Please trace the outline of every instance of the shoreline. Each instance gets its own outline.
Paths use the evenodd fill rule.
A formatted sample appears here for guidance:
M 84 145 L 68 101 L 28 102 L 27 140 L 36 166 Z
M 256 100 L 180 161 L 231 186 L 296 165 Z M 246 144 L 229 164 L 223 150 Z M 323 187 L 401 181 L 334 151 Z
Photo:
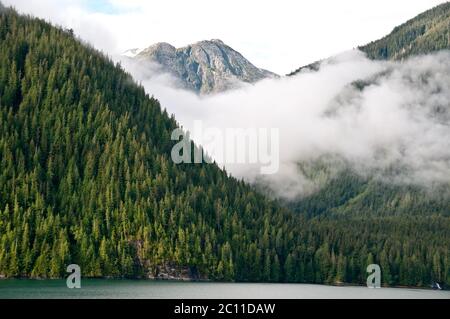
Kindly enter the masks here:
M 183 282 L 188 283 L 205 283 L 228 284 L 266 284 L 281 285 L 285 284 L 290 285 L 312 285 L 330 287 L 365 287 L 367 286 L 351 283 L 328 284 L 316 283 L 308 283 L 304 282 L 300 283 L 290 282 L 261 282 L 239 281 L 216 281 L 208 279 L 175 278 L 153 278 L 137 277 L 133 278 L 119 277 L 82 277 L 82 280 L 96 280 L 129 281 L 168 282 L 179 283 Z M 0 277 L 0 281 L 16 280 L 21 281 L 52 281 L 65 280 L 65 278 L 42 278 L 20 277 Z M 448 291 L 448 289 L 434 289 L 429 286 L 406 286 L 400 285 L 392 286 L 382 285 L 381 288 L 410 289 L 418 290 L 441 291 Z

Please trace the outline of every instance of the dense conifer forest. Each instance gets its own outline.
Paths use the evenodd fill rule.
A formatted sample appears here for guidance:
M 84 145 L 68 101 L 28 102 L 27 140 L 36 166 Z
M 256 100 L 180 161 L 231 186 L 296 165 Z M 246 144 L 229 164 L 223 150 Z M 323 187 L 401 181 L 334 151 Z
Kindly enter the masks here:
M 101 53 L 80 42 L 71 31 L 52 26 L 42 20 L 20 15 L 8 8 L 0 11 L 0 277 L 63 278 L 67 264 L 75 263 L 81 265 L 82 275 L 88 277 L 153 277 L 169 268 L 186 268 L 193 277 L 227 281 L 246 281 L 336 283 L 342 282 L 364 284 L 367 276 L 366 268 L 369 263 L 380 263 L 384 285 L 428 286 L 433 280 L 450 285 L 450 219 L 447 201 L 436 206 L 410 204 L 415 198 L 396 203 L 402 207 L 401 213 L 377 214 L 384 207 L 375 204 L 378 198 L 390 198 L 389 192 L 366 197 L 365 206 L 378 208 L 371 214 L 324 214 L 319 206 L 339 207 L 335 200 L 340 192 L 318 194 L 321 205 L 301 203 L 294 212 L 263 196 L 246 184 L 230 176 L 214 164 L 176 165 L 170 159 L 172 129 L 177 127 L 176 121 L 126 73 Z M 384 202 L 396 211 L 394 199 Z

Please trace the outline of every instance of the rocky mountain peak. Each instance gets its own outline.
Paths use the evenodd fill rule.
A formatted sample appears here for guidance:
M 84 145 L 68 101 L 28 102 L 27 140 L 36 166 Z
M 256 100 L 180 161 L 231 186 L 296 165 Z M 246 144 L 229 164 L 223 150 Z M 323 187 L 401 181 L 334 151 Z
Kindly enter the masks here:
M 170 44 L 163 42 L 157 43 L 137 53 L 133 58 L 137 61 L 150 61 L 161 65 L 163 72 L 167 72 L 182 80 L 185 87 L 201 94 L 215 93 L 238 87 L 243 83 L 254 83 L 265 78 L 278 77 L 274 73 L 261 69 L 255 66 L 239 53 L 218 39 L 200 41 L 181 48 L 176 48 Z

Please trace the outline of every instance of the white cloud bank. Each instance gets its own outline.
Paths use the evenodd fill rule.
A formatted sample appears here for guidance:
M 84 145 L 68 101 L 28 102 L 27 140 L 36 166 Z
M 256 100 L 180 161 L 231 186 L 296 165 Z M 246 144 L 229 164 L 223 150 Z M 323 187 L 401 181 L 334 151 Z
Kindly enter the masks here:
M 148 93 L 155 95 L 186 129 L 192 129 L 195 120 L 202 120 L 204 126 L 221 128 L 280 128 L 280 172 L 269 178 L 270 184 L 279 195 L 289 197 L 304 193 L 311 189 L 311 181 L 297 171 L 298 161 L 313 162 L 326 155 L 333 155 L 346 161 L 360 174 L 375 174 L 392 182 L 427 186 L 450 182 L 450 52 L 412 58 L 404 62 L 382 62 L 369 60 L 361 52 L 354 50 L 337 56 L 323 63 L 318 72 L 305 72 L 293 77 L 262 81 L 244 88 L 215 95 L 200 97 L 193 93 L 176 88 L 175 82 L 169 75 L 153 74 L 152 69 L 127 67 L 135 77 L 143 83 Z M 252 166 L 226 166 L 235 175 L 252 181 L 259 177 L 259 171 Z M 359 80 L 367 80 L 362 90 L 350 83 Z M 137 70 L 147 69 L 145 75 Z

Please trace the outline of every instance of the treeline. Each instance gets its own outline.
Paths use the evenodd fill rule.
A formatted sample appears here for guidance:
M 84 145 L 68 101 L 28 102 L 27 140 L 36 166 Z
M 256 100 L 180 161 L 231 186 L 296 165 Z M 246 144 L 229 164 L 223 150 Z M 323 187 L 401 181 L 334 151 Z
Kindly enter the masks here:
M 122 69 L 100 53 L 80 43 L 71 32 L 53 27 L 41 20 L 19 15 L 9 8 L 0 13 L 0 276 L 11 277 L 55 278 L 65 276 L 65 267 L 71 263 L 80 264 L 83 276 L 143 277 L 156 274 L 162 265 L 172 264 L 193 269 L 204 277 L 216 280 L 310 282 L 325 283 L 342 282 L 365 283 L 367 264 L 372 261 L 381 263 L 388 284 L 428 285 L 430 281 L 450 282 L 449 235 L 449 216 L 380 219 L 307 217 L 287 211 L 213 165 L 174 165 L 169 156 L 174 142 L 170 140 L 170 134 L 177 124 L 161 107 L 158 101 L 150 97 Z

